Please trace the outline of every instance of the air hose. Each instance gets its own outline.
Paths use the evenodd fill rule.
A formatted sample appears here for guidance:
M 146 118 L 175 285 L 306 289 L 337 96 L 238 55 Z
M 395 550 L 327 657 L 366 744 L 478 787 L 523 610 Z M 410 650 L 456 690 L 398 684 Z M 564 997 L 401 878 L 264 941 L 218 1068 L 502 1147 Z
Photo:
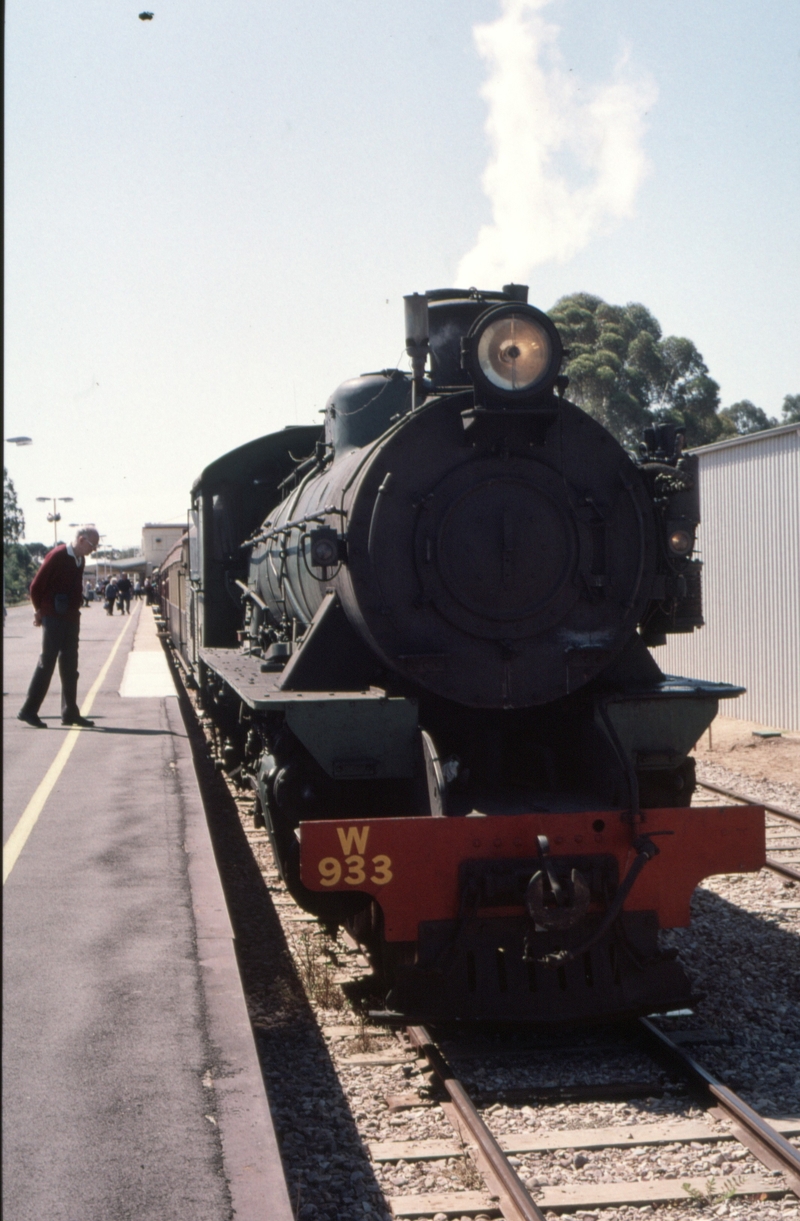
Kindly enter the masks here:
M 526 945 L 525 960 L 549 967 L 559 967 L 583 954 L 605 935 L 619 915 L 626 900 L 645 865 L 659 853 L 659 849 L 648 836 L 644 835 L 637 838 L 633 844 L 637 854 L 607 911 L 600 924 L 593 934 L 578 946 L 570 950 L 560 950 L 535 959 L 528 957 Z

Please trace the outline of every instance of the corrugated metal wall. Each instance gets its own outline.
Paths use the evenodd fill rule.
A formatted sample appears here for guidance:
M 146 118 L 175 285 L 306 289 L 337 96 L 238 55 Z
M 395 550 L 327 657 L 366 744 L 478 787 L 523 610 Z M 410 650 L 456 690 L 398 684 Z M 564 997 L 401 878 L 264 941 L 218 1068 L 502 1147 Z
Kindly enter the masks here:
M 695 450 L 700 458 L 702 524 L 699 531 L 699 555 L 703 562 L 704 628 L 689 635 L 668 636 L 668 645 L 654 649 L 655 658 L 664 672 L 747 686 L 747 695 L 722 703 L 719 712 L 776 727 L 800 731 L 800 426 L 791 426 Z

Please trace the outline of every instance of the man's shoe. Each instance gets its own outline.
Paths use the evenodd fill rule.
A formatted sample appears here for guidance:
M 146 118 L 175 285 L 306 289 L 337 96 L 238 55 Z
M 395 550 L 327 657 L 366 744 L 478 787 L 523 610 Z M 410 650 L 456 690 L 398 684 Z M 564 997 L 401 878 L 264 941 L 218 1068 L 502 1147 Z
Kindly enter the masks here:
M 67 726 L 94 727 L 95 722 L 80 715 L 62 718 L 62 725 Z
M 20 710 L 16 718 L 31 726 L 40 729 L 47 729 L 48 727 L 46 723 L 35 713 L 27 714 Z

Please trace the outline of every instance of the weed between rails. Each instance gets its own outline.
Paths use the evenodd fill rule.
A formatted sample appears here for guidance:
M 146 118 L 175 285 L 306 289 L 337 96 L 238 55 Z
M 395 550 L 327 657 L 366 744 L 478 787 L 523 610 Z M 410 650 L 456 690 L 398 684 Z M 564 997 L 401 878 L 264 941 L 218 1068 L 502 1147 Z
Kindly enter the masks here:
M 732 1198 L 743 1181 L 743 1176 L 730 1176 L 718 1187 L 715 1178 L 711 1177 L 706 1181 L 705 1190 L 700 1190 L 687 1182 L 682 1184 L 683 1189 L 694 1200 L 702 1206 L 711 1206 L 721 1204 Z
M 309 998 L 323 1009 L 332 1010 L 340 1010 L 345 1007 L 345 998 L 339 985 L 334 982 L 332 962 L 320 956 L 320 949 L 313 935 L 303 930 L 297 938 L 295 948 L 295 957 L 301 981 Z

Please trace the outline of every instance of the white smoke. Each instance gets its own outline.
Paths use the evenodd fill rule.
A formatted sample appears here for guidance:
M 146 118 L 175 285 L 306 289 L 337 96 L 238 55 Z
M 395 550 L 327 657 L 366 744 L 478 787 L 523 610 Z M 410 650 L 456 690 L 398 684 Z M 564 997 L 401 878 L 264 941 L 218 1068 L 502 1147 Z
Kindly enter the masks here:
M 583 86 L 564 66 L 557 44 L 559 28 L 546 22 L 539 13 L 550 0 L 501 0 L 502 14 L 494 23 L 476 26 L 473 32 L 477 50 L 488 65 L 489 75 L 481 91 L 489 110 L 486 127 L 492 153 L 481 183 L 492 207 L 492 223 L 482 226 L 475 246 L 460 262 L 456 282 L 461 285 L 497 285 L 509 280 L 526 281 L 531 268 L 548 261 L 566 261 L 615 221 L 633 215 L 636 193 L 650 166 L 642 149 L 646 110 L 656 101 L 657 91 L 650 80 L 631 78 L 625 58 L 617 64 L 610 82 L 591 90 Z

